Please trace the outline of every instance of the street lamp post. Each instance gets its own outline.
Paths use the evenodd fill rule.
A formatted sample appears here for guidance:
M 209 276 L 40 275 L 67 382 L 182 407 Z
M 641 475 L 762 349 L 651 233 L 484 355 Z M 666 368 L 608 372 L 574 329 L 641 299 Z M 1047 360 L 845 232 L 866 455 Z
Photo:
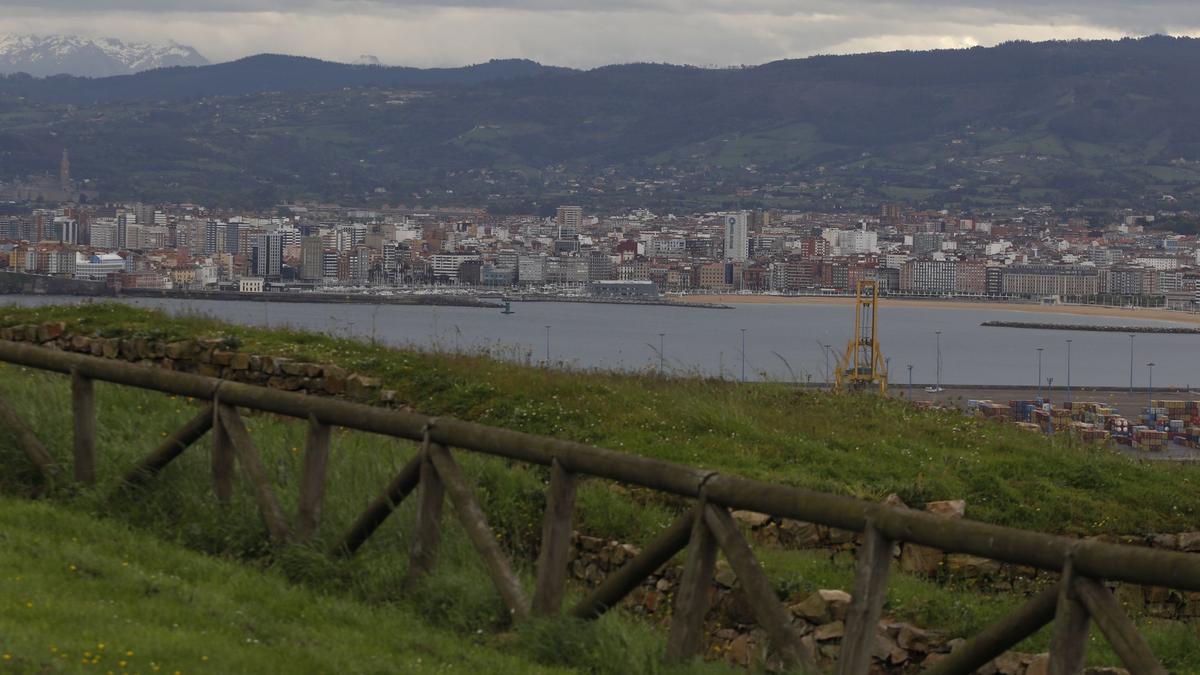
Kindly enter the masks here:
M 941 331 L 935 331 L 936 341 L 936 375 L 935 390 L 940 391 L 942 382 L 942 357 L 940 347 L 940 339 Z
M 659 358 L 659 375 L 662 376 L 664 371 L 665 337 L 665 333 L 659 333 L 660 341 Z
M 828 388 L 830 384 L 830 371 L 829 356 L 831 347 L 827 344 L 821 343 L 822 348 L 825 361 L 825 367 L 824 371 L 826 388 Z
M 1037 398 L 1042 399 L 1041 391 L 1042 377 L 1042 356 L 1044 348 L 1042 347 L 1037 347 L 1038 359 L 1038 367 L 1037 390 Z
M 913 385 L 912 380 L 913 364 L 907 364 L 908 378 L 908 397 L 911 403 L 913 399 L 913 394 L 912 389 Z
M 1133 394 L 1134 364 L 1134 340 L 1135 334 L 1129 334 L 1130 342 L 1130 368 L 1129 389 L 1129 393 Z
M 1147 365 L 1149 370 L 1148 391 L 1148 407 L 1152 412 L 1153 404 L 1153 368 L 1156 364 L 1150 361 Z M 1155 421 L 1157 427 L 1157 418 Z
M 1071 396 L 1071 348 L 1072 342 L 1071 338 L 1066 340 L 1067 350 L 1067 377 L 1066 381 L 1067 391 L 1067 400 L 1069 403 L 1072 399 Z
M 1053 414 L 1048 415 L 1047 430 L 1049 434 L 1053 434 Z M 1050 395 L 1048 391 L 1052 390 L 1053 382 L 1054 377 L 1047 377 L 1048 396 Z
M 744 382 L 746 378 L 745 373 L 745 347 L 746 329 L 741 327 L 741 381 Z
M 550 341 L 551 337 L 551 325 L 545 325 L 546 334 L 545 357 L 547 368 L 550 365 L 551 353 Z

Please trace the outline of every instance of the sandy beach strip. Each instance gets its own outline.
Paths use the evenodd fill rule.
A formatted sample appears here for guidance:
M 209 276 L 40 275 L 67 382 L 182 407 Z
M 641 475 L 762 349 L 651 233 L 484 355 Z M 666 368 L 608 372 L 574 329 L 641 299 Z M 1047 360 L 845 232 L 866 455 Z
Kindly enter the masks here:
M 880 308 L 893 307 L 955 309 L 1095 316 L 1167 321 L 1200 324 L 1200 314 L 1149 308 L 1133 309 L 1086 305 L 1054 305 L 993 301 L 982 301 L 892 298 L 880 298 Z M 838 305 L 850 306 L 854 303 L 854 297 L 844 297 L 715 294 L 668 296 L 674 300 L 687 303 L 711 303 L 728 305 L 751 304 Z

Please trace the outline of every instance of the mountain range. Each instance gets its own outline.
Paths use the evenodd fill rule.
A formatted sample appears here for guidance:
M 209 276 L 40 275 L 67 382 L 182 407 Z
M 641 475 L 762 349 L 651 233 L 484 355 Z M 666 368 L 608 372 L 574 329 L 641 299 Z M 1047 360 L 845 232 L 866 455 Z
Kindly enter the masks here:
M 495 210 L 537 208 L 556 201 L 670 208 L 765 206 L 831 209 L 896 201 L 931 208 L 1051 204 L 1097 208 L 1200 208 L 1200 40 L 1158 36 L 1114 41 L 1016 42 L 989 48 L 811 57 L 727 70 L 645 63 L 617 65 L 582 71 L 510 59 L 460 68 L 422 69 L 343 64 L 267 54 L 213 66 L 171 67 L 111 78 L 0 76 L 0 181 L 31 173 L 53 173 L 63 147 L 70 147 L 75 174 L 90 177 L 105 197 L 267 204 L 305 197 L 355 202 L 486 203 Z
M 172 43 L 161 45 L 122 41 L 110 38 L 90 38 L 78 36 L 51 35 L 45 36 L 0 34 L 0 73 L 25 73 L 35 76 L 48 76 L 64 74 L 88 77 L 104 77 L 130 74 L 152 69 L 176 66 L 202 66 L 210 63 L 192 47 Z

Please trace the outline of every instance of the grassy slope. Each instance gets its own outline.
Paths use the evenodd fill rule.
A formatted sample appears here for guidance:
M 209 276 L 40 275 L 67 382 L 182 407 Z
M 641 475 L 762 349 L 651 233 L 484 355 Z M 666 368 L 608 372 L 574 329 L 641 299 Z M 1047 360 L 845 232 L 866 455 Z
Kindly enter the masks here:
M 397 607 L 378 608 L 350 599 L 327 596 L 289 584 L 278 575 L 196 554 L 114 522 L 43 504 L 2 499 L 0 507 L 0 672 L 268 673 L 381 673 L 407 671 L 528 673 L 554 670 L 483 643 L 489 638 L 469 639 L 426 625 L 416 613 Z
M 921 489 L 900 490 L 908 500 L 968 496 L 973 517 L 991 513 L 1004 523 L 1023 510 L 1019 485 L 1031 480 L 1057 495 L 1030 494 L 1032 514 L 1049 507 L 1071 510 L 1073 520 L 1057 524 L 1070 531 L 1115 531 L 1120 520 L 1077 517 L 1086 507 L 1069 504 L 1081 494 L 1095 511 L 1129 518 L 1119 496 L 1143 504 L 1155 484 L 1187 509 L 1196 501 L 1178 485 L 1190 472 L 1166 480 L 1162 469 L 1141 466 L 1106 453 L 1056 446 L 1026 433 L 876 400 L 801 395 L 778 386 L 739 387 L 726 383 L 596 374 L 572 374 L 517 367 L 476 357 L 371 350 L 356 343 L 300 334 L 273 333 L 218 325 L 202 320 L 173 321 L 120 306 L 81 309 L 86 329 L 109 334 L 117 323 L 136 330 L 237 335 L 246 350 L 289 353 L 319 361 L 335 361 L 382 375 L 421 410 L 458 415 L 746 473 L 871 497 L 913 480 Z M 101 488 L 75 497 L 77 506 L 112 515 L 190 547 L 218 555 L 263 561 L 304 585 L 374 603 L 400 603 L 431 623 L 465 636 L 503 628 L 499 602 L 460 530 L 447 529 L 440 570 L 426 583 L 412 589 L 403 583 L 412 504 L 406 503 L 355 560 L 337 563 L 303 548 L 272 553 L 264 548 L 262 527 L 245 484 L 229 513 L 214 507 L 206 483 L 208 441 L 183 456 L 148 490 L 129 498 L 109 492 L 113 479 L 138 456 L 193 414 L 194 404 L 154 393 L 103 384 L 99 385 Z M 544 662 L 610 672 L 654 670 L 662 635 L 640 630 L 632 620 L 616 617 L 596 630 L 559 623 L 520 631 L 521 643 Z M 459 454 L 503 543 L 526 564 L 534 555 L 546 478 L 544 470 Z M 412 444 L 351 432 L 338 432 L 321 541 L 328 545 L 415 449 Z M 964 591 L 896 573 L 885 611 L 895 617 L 969 636 L 1019 603 L 1019 598 Z M 637 491 L 618 490 L 600 481 L 586 481 L 580 490 L 579 528 L 640 543 L 664 526 L 682 505 Z M 0 388 L 60 458 L 70 456 L 70 431 L 57 421 L 70 400 L 66 379 L 0 365 Z M 255 415 L 247 420 L 287 511 L 293 511 L 304 425 Z M 764 567 L 781 591 L 803 593 L 818 587 L 849 587 L 853 568 L 817 553 L 763 552 Z M 1171 664 L 1200 666 L 1200 637 L 1193 628 L 1172 624 L 1145 625 L 1156 646 L 1170 647 Z M 1120 488 L 1116 497 L 1061 478 L 1090 463 Z M 1134 512 L 1138 529 L 1170 529 L 1187 516 L 1148 510 Z M 7 439 L 0 436 L 0 466 L 22 466 L 22 460 Z M 0 475 L 0 491 L 17 488 L 29 476 Z M 1002 497 L 983 503 L 962 484 Z M 13 312 L 7 322 L 31 321 L 28 312 Z M 1111 662 L 1111 654 L 1093 649 L 1094 662 Z M 566 640 L 578 647 L 567 651 L 549 648 Z M 37 315 L 67 316 L 68 310 L 54 309 Z M 1025 646 L 1044 649 L 1044 635 Z M 875 466 L 878 457 L 890 459 L 892 466 Z M 857 408 L 857 425 L 845 420 Z
M 901 403 L 870 397 L 828 397 L 776 385 L 744 387 L 721 381 L 554 371 L 523 367 L 477 355 L 375 349 L 362 343 L 319 335 L 231 326 L 203 318 L 166 319 L 160 314 L 117 305 L 94 305 L 83 308 L 8 309 L 0 321 L 9 325 L 63 318 L 73 323 L 72 330 L 104 334 L 140 333 L 175 338 L 206 334 L 237 336 L 245 350 L 334 363 L 379 376 L 420 412 L 448 415 L 823 490 L 878 500 L 894 491 L 911 505 L 937 499 L 967 498 L 969 517 L 1005 525 L 1077 534 L 1187 530 L 1200 520 L 1200 474 L 1193 468 L 1144 465 L 1105 451 L 1071 447 L 1062 439 L 1050 441 L 1007 426 L 966 419 L 955 413 L 917 411 Z

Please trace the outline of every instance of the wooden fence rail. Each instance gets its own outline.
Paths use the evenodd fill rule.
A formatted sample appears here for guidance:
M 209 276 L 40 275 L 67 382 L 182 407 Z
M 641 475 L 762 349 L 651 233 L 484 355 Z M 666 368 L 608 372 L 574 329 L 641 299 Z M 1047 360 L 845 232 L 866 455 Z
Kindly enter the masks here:
M 209 431 L 213 431 L 212 473 L 214 497 L 223 504 L 231 499 L 236 465 L 247 474 L 270 539 L 277 543 L 311 538 L 319 527 L 330 452 L 330 431 L 336 426 L 416 441 L 422 447 L 340 538 L 332 554 L 352 556 L 407 496 L 418 490 L 417 518 L 410 549 L 410 575 L 424 575 L 436 564 L 443 504 L 448 499 L 514 621 L 561 612 L 578 476 L 591 476 L 639 486 L 695 500 L 692 508 L 570 611 L 585 620 L 602 615 L 680 551 L 686 550 L 684 570 L 674 604 L 666 658 L 677 661 L 693 658 L 703 647 L 703 624 L 716 556 L 723 553 L 742 586 L 756 620 L 768 634 L 773 652 L 794 669 L 815 673 L 817 661 L 793 630 L 790 618 L 729 511 L 743 509 L 863 533 L 837 673 L 841 675 L 866 674 L 886 593 L 892 547 L 902 541 L 1061 573 L 1059 583 L 981 633 L 931 668 L 930 673 L 971 673 L 1053 620 L 1050 674 L 1080 673 L 1092 620 L 1134 673 L 1165 673 L 1101 579 L 1200 592 L 1200 555 L 1072 539 L 971 521 L 942 519 L 930 514 L 740 477 L 580 444 L 462 421 L 283 391 L 0 340 L 0 361 L 66 374 L 72 377 L 75 480 L 86 485 L 95 482 L 95 380 L 201 399 L 211 403 L 123 475 L 126 485 L 144 484 Z M 551 477 L 532 600 L 527 594 L 495 536 L 452 452 L 471 451 L 549 467 Z M 309 426 L 295 519 L 284 515 L 238 407 L 301 419 Z M 8 403 L 0 399 L 0 425 L 7 427 L 48 484 L 60 479 L 57 463 Z

